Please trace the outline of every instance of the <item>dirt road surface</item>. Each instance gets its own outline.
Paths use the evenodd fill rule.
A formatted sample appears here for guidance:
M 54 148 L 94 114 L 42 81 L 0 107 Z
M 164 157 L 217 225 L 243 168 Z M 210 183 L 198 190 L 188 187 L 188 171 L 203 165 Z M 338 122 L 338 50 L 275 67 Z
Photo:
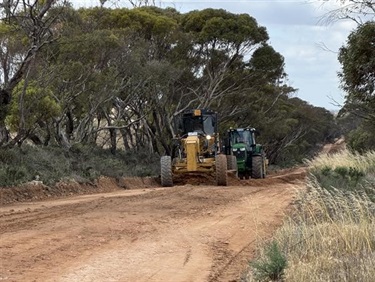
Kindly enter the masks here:
M 292 202 L 297 190 L 302 188 L 305 174 L 304 168 L 290 171 L 261 180 L 231 181 L 231 185 L 225 188 L 208 185 L 185 184 L 171 188 L 116 189 L 102 193 L 49 200 L 7 204 L 0 206 L 0 281 L 86 282 L 93 281 L 239 281 L 258 244 L 269 237 L 281 223 Z

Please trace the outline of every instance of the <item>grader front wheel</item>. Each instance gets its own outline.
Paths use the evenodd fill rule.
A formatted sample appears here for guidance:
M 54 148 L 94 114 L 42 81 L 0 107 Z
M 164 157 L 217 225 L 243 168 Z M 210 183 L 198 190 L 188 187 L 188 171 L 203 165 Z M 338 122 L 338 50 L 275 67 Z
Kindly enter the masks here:
M 169 187 L 173 186 L 172 170 L 171 161 L 171 157 L 169 156 L 162 156 L 160 161 L 161 167 L 161 185 L 164 187 Z
M 220 186 L 227 186 L 227 159 L 225 155 L 217 155 L 216 158 L 215 162 L 216 164 L 216 177 L 217 185 Z

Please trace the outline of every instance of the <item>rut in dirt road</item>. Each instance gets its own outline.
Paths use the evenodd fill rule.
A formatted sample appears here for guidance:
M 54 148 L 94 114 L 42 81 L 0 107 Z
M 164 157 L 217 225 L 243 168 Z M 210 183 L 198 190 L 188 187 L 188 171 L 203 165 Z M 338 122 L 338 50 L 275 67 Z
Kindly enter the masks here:
M 0 252 L 1 259 L 0 280 L 11 281 L 216 281 L 239 281 L 242 273 L 259 242 L 270 237 L 271 233 L 279 226 L 295 194 L 296 189 L 301 189 L 303 185 L 304 171 L 300 170 L 259 181 L 242 182 L 247 186 L 232 186 L 224 188 L 212 186 L 195 186 L 189 185 L 170 188 L 156 188 L 137 190 L 126 190 L 59 200 L 8 205 L 0 208 L 0 219 L 1 229 Z

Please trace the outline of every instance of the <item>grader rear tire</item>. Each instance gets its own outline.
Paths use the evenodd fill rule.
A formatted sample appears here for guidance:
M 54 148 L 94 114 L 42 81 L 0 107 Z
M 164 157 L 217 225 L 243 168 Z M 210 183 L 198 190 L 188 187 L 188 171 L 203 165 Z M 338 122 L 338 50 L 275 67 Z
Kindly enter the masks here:
M 169 187 L 173 186 L 172 170 L 171 161 L 171 157 L 169 156 L 162 156 L 160 161 L 161 167 L 161 185 L 164 187 Z
M 227 186 L 227 159 L 225 155 L 217 155 L 216 158 L 215 162 L 216 164 L 216 177 L 217 185 L 220 186 Z
M 252 164 L 251 177 L 255 179 L 258 179 L 263 178 L 263 167 L 264 169 L 263 157 L 261 156 L 253 156 L 252 159 Z

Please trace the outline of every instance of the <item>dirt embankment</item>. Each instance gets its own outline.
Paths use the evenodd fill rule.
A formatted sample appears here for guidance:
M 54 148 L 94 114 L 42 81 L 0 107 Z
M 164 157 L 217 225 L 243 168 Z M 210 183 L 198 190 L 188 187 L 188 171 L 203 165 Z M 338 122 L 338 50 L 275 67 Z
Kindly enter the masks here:
M 304 168 L 281 173 L 262 180 L 247 180 L 241 181 L 231 178 L 229 187 L 219 187 L 208 185 L 209 177 L 205 180 L 192 175 L 184 185 L 168 188 L 157 187 L 157 180 L 125 179 L 120 182 L 103 178 L 94 186 L 73 185 L 64 187 L 70 194 L 79 193 L 92 193 L 88 195 L 73 196 L 57 199 L 45 199 L 49 197 L 63 197 L 62 192 L 55 192 L 51 188 L 39 187 L 7 194 L 7 202 L 23 200 L 19 193 L 28 193 L 28 202 L 7 204 L 0 207 L 1 238 L 0 243 L 0 281 L 7 281 L 167 281 L 240 281 L 241 274 L 247 265 L 247 260 L 251 258 L 258 243 L 270 237 L 272 233 L 281 223 L 297 190 L 303 188 Z M 46 200 L 37 201 L 39 197 Z
M 159 186 L 158 178 L 141 178 L 133 177 L 135 178 L 112 179 L 106 177 L 102 177 L 94 183 L 79 183 L 75 181 L 60 182 L 52 186 L 47 186 L 39 181 L 32 181 L 18 187 L 0 188 L 0 193 L 1 205 L 19 202 L 26 202 L 50 199 L 55 199 L 87 194 L 105 193 L 127 189 L 137 189 L 155 187 Z
M 52 186 L 47 186 L 39 181 L 32 181 L 17 187 L 0 188 L 0 205 L 4 205 L 19 202 L 29 202 L 50 199 L 56 199 L 70 197 L 78 195 L 83 195 L 101 193 L 105 193 L 127 189 L 139 189 L 160 187 L 160 179 L 157 177 L 130 177 L 118 179 L 114 179 L 102 177 L 94 183 L 79 183 L 75 181 L 65 182 L 60 182 Z M 215 185 L 215 178 L 213 174 L 206 174 L 192 173 L 188 175 L 176 175 L 174 178 L 174 185 Z M 285 179 L 289 177 L 286 169 L 272 175 L 272 178 L 259 180 L 253 179 L 245 181 L 241 180 L 229 175 L 229 185 L 247 186 L 268 185 L 276 175 L 280 175 Z

